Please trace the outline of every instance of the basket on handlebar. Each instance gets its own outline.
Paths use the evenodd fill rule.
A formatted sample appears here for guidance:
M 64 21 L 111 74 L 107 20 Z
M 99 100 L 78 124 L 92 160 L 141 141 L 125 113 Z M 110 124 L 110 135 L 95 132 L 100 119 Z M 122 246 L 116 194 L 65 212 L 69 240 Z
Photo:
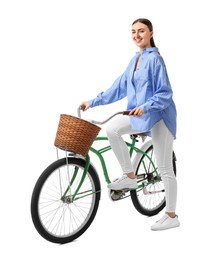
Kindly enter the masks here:
M 101 128 L 96 125 L 89 122 L 80 118 L 69 115 L 63 114 L 61 114 L 54 144 L 55 144 L 55 146 L 63 150 L 64 150 L 85 156 L 86 156 L 90 148 L 96 137 L 101 129 Z

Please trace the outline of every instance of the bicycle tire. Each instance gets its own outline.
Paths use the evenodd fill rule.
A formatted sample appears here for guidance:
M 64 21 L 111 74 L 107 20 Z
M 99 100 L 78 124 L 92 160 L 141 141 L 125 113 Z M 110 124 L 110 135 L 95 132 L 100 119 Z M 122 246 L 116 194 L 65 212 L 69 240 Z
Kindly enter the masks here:
M 137 211 L 142 214 L 148 216 L 153 216 L 159 213 L 166 205 L 165 197 L 165 193 L 163 183 L 161 184 L 162 180 L 160 178 L 160 182 L 153 182 L 154 184 L 153 185 L 151 181 L 148 187 L 150 191 L 150 193 L 146 194 L 145 195 L 142 189 L 136 190 L 131 190 L 130 193 L 133 204 Z M 143 163 L 143 168 L 147 167 L 146 171 L 147 171 L 146 175 L 143 171 L 144 179 L 144 180 L 148 179 L 148 177 L 149 173 L 155 175 L 155 174 L 154 168 L 151 162 L 152 161 L 157 170 L 157 166 L 155 164 L 155 160 L 153 150 L 153 145 L 151 144 L 145 151 L 148 156 L 142 154 L 136 161 L 136 167 L 135 165 L 136 172 L 136 176 L 139 176 L 141 174 L 140 171 L 141 166 Z M 176 157 L 174 151 L 173 153 L 173 167 L 174 173 L 176 176 Z M 151 201 L 151 197 L 153 193 L 154 197 L 154 201 L 158 201 L 159 198 L 160 202 L 156 205 L 155 206 L 155 202 Z M 155 194 L 159 194 L 156 196 L 155 198 Z M 155 178 L 155 176 L 151 177 Z
M 36 229 L 41 236 L 50 242 L 62 244 L 71 242 L 83 234 L 90 226 L 96 215 L 99 204 L 101 190 L 100 187 L 100 181 L 97 173 L 93 166 L 90 164 L 86 177 L 80 189 L 81 198 L 71 202 L 69 202 L 70 194 L 74 194 L 77 187 L 86 163 L 84 159 L 71 157 L 63 158 L 56 161 L 46 168 L 37 181 L 32 194 L 31 203 L 31 214 L 33 223 Z M 72 180 L 73 171 L 74 170 L 78 168 L 76 178 L 72 185 L 69 185 L 69 180 Z M 70 186 L 67 197 L 67 195 L 63 199 L 63 191 Z

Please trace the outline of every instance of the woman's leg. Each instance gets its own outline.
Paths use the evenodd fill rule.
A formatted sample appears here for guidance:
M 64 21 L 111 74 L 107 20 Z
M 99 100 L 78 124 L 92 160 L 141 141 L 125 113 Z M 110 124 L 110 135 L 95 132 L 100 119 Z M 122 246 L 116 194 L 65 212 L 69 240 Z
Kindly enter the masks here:
M 122 135 L 129 134 L 135 134 L 139 132 L 131 129 L 130 120 L 129 116 L 123 116 L 114 120 L 108 125 L 106 130 L 108 138 L 113 151 L 115 154 L 121 167 L 124 174 L 121 178 L 114 183 L 109 184 L 108 187 L 112 189 L 132 188 L 137 187 L 137 182 L 135 178 L 134 170 L 132 165 L 128 148 L 125 142 L 122 137 Z M 134 180 L 134 182 L 131 182 L 130 178 Z
M 154 149 L 155 156 L 157 161 L 157 166 L 164 184 L 166 199 L 166 215 L 158 222 L 152 226 L 152 230 L 161 230 L 179 226 L 179 222 L 177 217 L 175 213 L 176 208 L 177 196 L 177 181 L 173 169 L 172 157 L 173 153 L 173 144 L 174 138 L 172 134 L 168 129 L 165 124 L 163 120 L 161 120 L 151 129 L 152 141 Z
M 123 116 L 114 120 L 109 124 L 108 125 L 106 130 L 109 141 L 113 151 L 115 154 L 123 171 L 123 173 L 127 174 L 131 172 L 133 172 L 133 168 L 130 157 L 128 148 L 125 142 L 122 137 L 122 135 L 129 134 L 133 134 L 137 132 L 137 131 L 131 129 L 129 116 Z
M 177 182 L 173 169 L 172 157 L 173 153 L 173 143 L 174 139 L 173 136 L 166 126 L 163 120 L 161 120 L 151 129 L 152 141 L 154 149 L 154 151 L 157 162 L 158 169 L 163 180 L 165 189 L 166 199 L 166 212 L 175 212 L 176 207 L 177 193 Z

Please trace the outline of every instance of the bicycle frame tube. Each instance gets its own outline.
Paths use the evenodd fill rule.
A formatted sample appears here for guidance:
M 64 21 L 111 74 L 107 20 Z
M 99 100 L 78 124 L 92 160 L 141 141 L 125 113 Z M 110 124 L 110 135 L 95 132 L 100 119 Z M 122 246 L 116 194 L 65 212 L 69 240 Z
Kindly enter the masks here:
M 111 146 L 109 145 L 107 146 L 106 146 L 98 150 L 94 149 L 96 148 L 91 147 L 90 150 L 92 152 L 97 155 L 101 163 L 102 169 L 104 174 L 105 180 L 108 184 L 109 183 L 111 182 L 109 177 L 105 161 L 102 155 L 103 153 L 108 151 L 111 150 Z M 108 138 L 106 137 L 96 137 L 95 141 L 101 141 L 108 140 Z

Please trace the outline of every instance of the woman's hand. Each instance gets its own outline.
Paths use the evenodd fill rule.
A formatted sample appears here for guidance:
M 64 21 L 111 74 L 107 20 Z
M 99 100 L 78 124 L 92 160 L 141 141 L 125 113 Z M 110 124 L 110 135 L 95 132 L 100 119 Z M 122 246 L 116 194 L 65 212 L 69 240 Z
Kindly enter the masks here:
M 88 102 L 87 101 L 83 101 L 80 105 L 80 106 L 84 112 L 85 111 L 88 109 L 89 109 L 90 106 Z
M 139 116 L 139 117 L 143 115 L 144 114 L 144 110 L 140 107 L 136 107 L 130 111 L 129 115 Z

